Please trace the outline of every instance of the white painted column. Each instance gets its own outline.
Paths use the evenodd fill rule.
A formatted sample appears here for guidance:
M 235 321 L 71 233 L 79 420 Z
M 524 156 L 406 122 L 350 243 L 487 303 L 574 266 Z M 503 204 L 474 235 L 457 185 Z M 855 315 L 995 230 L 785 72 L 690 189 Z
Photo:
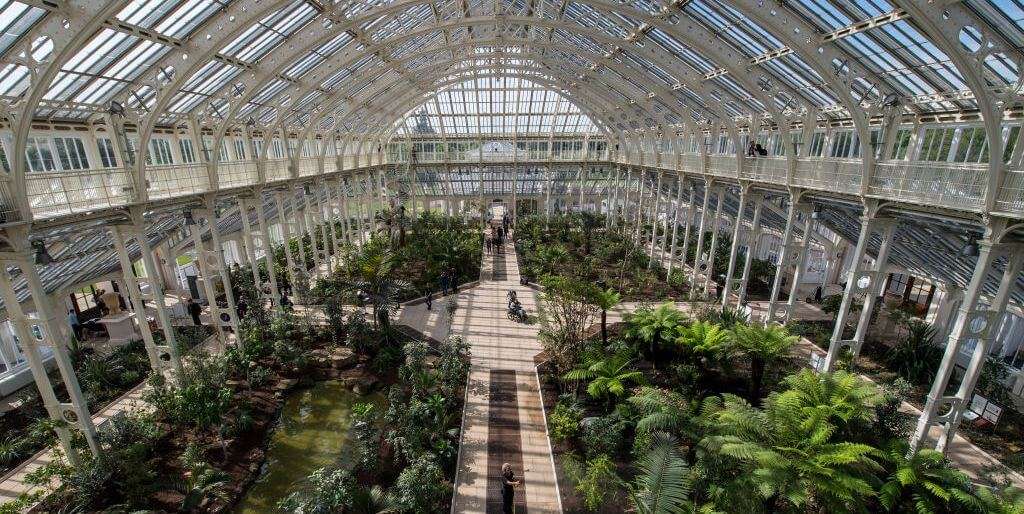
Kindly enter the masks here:
M 661 188 L 663 177 L 663 172 L 658 172 L 657 184 L 652 196 L 654 202 L 651 217 L 651 233 L 649 255 L 647 268 L 651 269 L 655 259 L 657 235 L 657 228 L 661 196 Z
M 725 188 L 718 188 L 716 196 L 716 206 L 712 223 L 711 228 L 712 235 L 710 245 L 706 271 L 705 276 L 705 282 L 703 287 L 705 295 L 709 292 L 711 285 L 714 281 L 714 263 L 717 252 L 717 245 L 722 209 L 724 203 L 726 192 Z
M 776 272 L 774 277 L 767 311 L 764 322 L 768 324 L 774 321 L 778 316 L 777 310 L 778 306 L 778 297 L 781 290 L 782 281 L 787 269 L 787 265 L 790 255 L 797 210 L 797 202 L 796 195 L 791 194 L 790 200 L 787 209 L 786 225 L 783 234 L 782 241 L 776 265 Z
M 732 233 L 732 239 L 724 287 L 721 304 L 724 307 L 729 304 L 729 297 L 738 285 L 733 277 L 735 269 L 738 253 L 740 236 L 744 214 L 750 188 L 750 184 L 741 184 L 740 189 L 739 202 Z
M 712 192 L 713 184 L 711 180 L 705 179 L 704 193 L 698 228 L 697 243 L 690 283 L 690 295 L 694 297 L 697 291 L 698 275 L 707 264 L 702 255 L 706 221 L 709 208 L 709 203 Z
M 737 292 L 738 299 L 737 304 L 738 307 L 743 307 L 745 303 L 750 274 L 753 260 L 757 252 L 762 232 L 760 224 L 764 200 L 763 196 L 759 194 L 754 197 L 755 207 L 750 230 L 747 237 L 745 261 Z
M 971 400 L 976 384 L 989 353 L 993 334 L 1003 313 L 1024 264 L 1024 249 L 1021 245 L 1003 244 L 993 241 L 992 232 L 1001 232 L 1007 222 L 999 220 L 997 230 L 993 231 L 990 225 L 988 236 L 979 244 L 979 255 L 955 324 L 946 346 L 944 355 L 911 441 L 911 450 L 915 452 L 923 447 L 932 426 L 939 424 L 941 431 L 935 446 L 937 450 L 945 452 L 955 435 L 964 413 Z M 974 348 L 964 376 L 956 392 L 950 396 L 944 395 L 956 365 L 957 356 L 968 341 L 974 341 Z M 986 307 L 981 302 L 984 287 L 996 259 L 1001 255 L 1006 256 L 1007 263 L 999 282 L 996 293 Z
M 10 278 L 6 269 L 6 264 L 15 264 L 24 270 L 26 266 L 33 266 L 27 259 L 13 262 L 3 261 L 3 269 L 0 269 L 0 293 L 16 336 L 25 356 L 45 409 L 51 420 L 62 422 L 70 422 L 70 427 L 75 425 L 74 419 L 82 419 L 74 405 L 59 403 L 38 346 L 45 343 L 36 339 L 29 326 L 29 319 L 23 312 L 15 294 Z M 60 444 L 71 465 L 78 466 L 82 457 L 72 444 L 71 431 L 60 423 L 55 429 Z M 95 429 L 84 431 L 87 441 L 91 441 L 89 445 L 94 454 L 99 453 L 94 439 Z M 87 417 L 90 425 L 92 419 Z
M 276 275 L 275 262 L 275 254 L 266 219 L 262 193 L 258 193 L 256 197 L 256 202 L 254 206 L 257 214 L 257 221 L 260 231 L 262 248 L 266 262 L 268 277 L 270 283 L 271 297 L 271 304 L 275 307 L 280 307 L 280 292 Z M 278 200 L 278 216 L 281 221 L 282 228 L 284 227 L 283 214 L 280 208 L 280 203 Z

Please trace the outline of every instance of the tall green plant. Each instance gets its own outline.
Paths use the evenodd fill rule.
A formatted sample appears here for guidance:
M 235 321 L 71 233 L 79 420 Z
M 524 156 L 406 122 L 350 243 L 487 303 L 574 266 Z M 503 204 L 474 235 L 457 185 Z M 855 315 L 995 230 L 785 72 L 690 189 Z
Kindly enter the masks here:
M 590 396 L 600 399 L 606 399 L 610 404 L 625 394 L 628 384 L 643 383 L 643 373 L 632 367 L 632 361 L 626 357 L 621 355 L 594 358 L 588 360 L 585 366 L 569 372 L 563 378 L 568 381 L 589 381 L 587 391 Z
M 595 304 L 601 311 L 601 333 L 603 346 L 607 346 L 608 342 L 607 327 L 607 312 L 621 302 L 621 295 L 611 288 L 607 289 L 597 291 L 594 297 Z
M 798 341 L 798 337 L 790 335 L 784 327 L 777 325 L 764 326 L 760 325 L 737 325 L 733 330 L 734 347 L 751 359 L 750 385 L 747 399 L 754 403 L 759 403 L 761 399 L 764 376 L 766 369 L 780 361 L 786 356 L 793 345 Z

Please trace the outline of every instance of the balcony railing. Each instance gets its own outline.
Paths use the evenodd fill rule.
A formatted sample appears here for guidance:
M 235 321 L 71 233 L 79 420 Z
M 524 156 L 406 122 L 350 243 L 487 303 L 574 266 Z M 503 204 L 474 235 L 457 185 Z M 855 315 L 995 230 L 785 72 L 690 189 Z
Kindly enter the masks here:
M 855 194 L 859 194 L 863 173 L 863 163 L 858 159 L 812 158 L 797 158 L 796 167 L 792 183 L 806 188 Z
M 788 159 L 785 157 L 749 157 L 744 160 L 744 164 L 740 176 L 745 179 L 754 180 L 784 185 L 786 183 L 788 172 Z
M 1002 212 L 1012 213 L 1020 215 L 1024 213 L 1024 170 L 1007 170 L 999 195 L 996 201 L 996 210 Z
M 983 204 L 987 182 L 987 165 L 937 162 L 887 161 L 877 164 L 868 189 L 868 194 L 914 203 L 940 206 L 968 210 L 980 210 Z
M 797 158 L 791 183 L 787 184 L 789 163 L 786 157 L 761 157 L 744 159 L 743 169 L 737 175 L 735 155 L 702 155 L 690 153 L 661 152 L 618 157 L 619 164 L 644 164 L 667 169 L 677 169 L 690 174 L 704 174 L 726 178 L 739 178 L 766 183 L 857 195 L 861 193 L 863 164 L 859 159 Z M 878 198 L 978 212 L 984 208 L 988 165 L 936 162 L 884 161 L 876 164 L 865 193 Z M 28 173 L 26 179 L 28 202 L 35 218 L 40 219 L 124 205 L 136 199 L 128 172 L 121 168 Z M 205 163 L 178 165 L 146 166 L 147 197 L 158 200 L 212 191 Z M 995 199 L 995 212 L 1017 216 L 1024 215 L 1024 170 L 1008 170 Z M 258 180 L 257 165 L 252 161 L 230 161 L 217 164 L 219 187 L 223 189 L 256 185 Z M 325 157 L 322 172 L 338 172 L 338 162 L 345 170 L 368 166 L 381 161 L 400 166 L 399 155 L 370 154 Z M 516 150 L 514 157 L 522 162 L 581 161 L 599 161 L 604 152 L 565 151 L 554 154 L 548 151 Z M 419 152 L 416 162 L 480 162 L 480 151 L 459 152 Z M 266 160 L 265 167 L 267 182 L 286 180 L 293 176 L 291 158 Z M 298 176 L 321 174 L 318 157 L 297 160 Z M 17 219 L 13 201 L 7 207 L 0 205 L 6 223 Z M 503 151 L 501 158 L 510 158 L 511 151 Z M 485 162 L 492 161 L 491 156 L 484 152 Z M 563 184 L 553 183 L 552 188 L 560 188 Z
M 171 198 L 185 195 L 202 193 L 210 190 L 210 183 L 206 165 L 198 163 L 192 164 L 174 165 L 146 166 L 147 191 L 150 198 L 157 199 Z
M 266 181 L 271 182 L 285 180 L 292 178 L 289 169 L 291 159 L 283 158 L 278 159 L 270 159 L 266 161 Z
M 256 163 L 251 161 L 232 161 L 220 163 L 217 168 L 217 174 L 220 188 L 228 188 L 241 187 L 255 185 L 258 179 L 258 175 Z
M 26 174 L 26 189 L 29 205 L 35 217 L 47 218 L 75 212 L 85 212 L 103 208 L 123 205 L 129 202 L 131 191 L 131 181 L 123 168 L 111 168 L 107 169 L 49 172 L 33 172 Z
M 302 177 L 311 176 L 319 174 L 319 169 L 318 158 L 312 157 L 307 157 L 298 159 L 298 175 Z

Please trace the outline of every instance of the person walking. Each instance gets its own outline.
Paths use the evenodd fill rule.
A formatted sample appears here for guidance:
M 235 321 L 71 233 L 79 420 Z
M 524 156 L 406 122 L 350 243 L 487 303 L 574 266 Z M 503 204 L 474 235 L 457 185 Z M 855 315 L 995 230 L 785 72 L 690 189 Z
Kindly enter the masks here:
M 433 296 L 433 292 L 429 291 L 426 296 L 425 299 L 426 309 L 429 311 L 433 310 L 432 309 Z
M 488 238 L 487 236 L 485 245 L 486 247 L 486 254 L 490 254 L 492 250 L 492 240 L 489 236 Z
M 81 341 L 82 339 L 82 327 L 79 321 L 77 314 L 74 309 L 70 309 L 68 315 L 68 321 L 73 331 L 76 340 Z
M 502 514 L 514 514 L 514 504 L 515 486 L 520 485 L 520 481 L 516 480 L 511 464 L 505 463 L 501 467 L 502 473 Z
M 200 317 L 201 311 L 200 305 L 191 298 L 186 298 L 186 309 L 188 313 L 191 317 L 195 326 L 201 326 L 202 324 Z

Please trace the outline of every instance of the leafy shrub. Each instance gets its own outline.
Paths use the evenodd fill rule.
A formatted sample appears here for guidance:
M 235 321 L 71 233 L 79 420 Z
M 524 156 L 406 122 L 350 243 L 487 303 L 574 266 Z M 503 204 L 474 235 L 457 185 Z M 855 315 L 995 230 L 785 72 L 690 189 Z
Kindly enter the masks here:
M 580 425 L 582 418 L 582 410 L 572 405 L 567 402 L 559 401 L 548 417 L 550 437 L 557 442 L 565 441 L 577 437 L 580 431 Z
M 576 491 L 581 495 L 585 507 L 591 511 L 595 511 L 603 506 L 614 494 L 619 485 L 620 480 L 615 471 L 615 466 L 608 455 L 601 454 L 585 462 L 581 462 L 573 456 L 569 455 L 564 460 L 564 467 L 567 477 L 575 486 Z
M 623 442 L 627 423 L 614 414 L 610 416 L 585 418 L 582 422 L 582 432 L 583 446 L 590 457 L 601 455 L 614 455 L 618 454 Z
M 913 383 L 922 384 L 930 380 L 942 359 L 943 349 L 933 343 L 935 331 L 932 326 L 920 321 L 914 320 L 907 325 L 908 334 L 887 351 L 884 358 L 892 370 Z
M 293 493 L 279 503 L 278 507 L 282 510 L 310 514 L 328 514 L 341 511 L 343 507 L 349 506 L 352 490 L 356 487 L 355 481 L 350 472 L 338 469 L 320 468 L 313 473 L 307 478 L 305 486 L 299 491 Z
M 437 463 L 433 455 L 426 454 L 413 461 L 409 466 L 402 470 L 395 484 L 395 491 L 397 502 L 402 512 L 412 513 L 443 512 L 443 506 L 452 493 L 451 483 L 446 479 L 441 468 Z

